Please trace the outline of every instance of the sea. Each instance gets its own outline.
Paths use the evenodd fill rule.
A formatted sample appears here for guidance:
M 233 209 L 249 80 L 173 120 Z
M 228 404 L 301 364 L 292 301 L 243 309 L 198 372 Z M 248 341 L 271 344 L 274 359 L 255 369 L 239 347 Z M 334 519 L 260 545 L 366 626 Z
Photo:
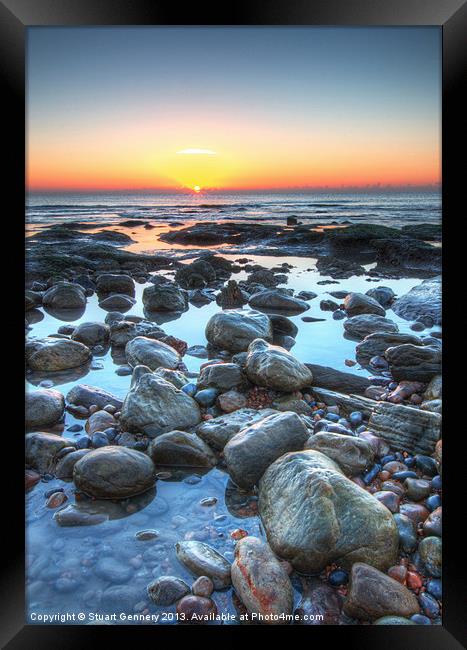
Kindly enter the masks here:
M 204 221 L 248 221 L 267 223 L 282 222 L 287 216 L 295 216 L 305 224 L 323 223 L 368 222 L 397 227 L 418 223 L 439 223 L 441 219 L 441 196 L 439 192 L 338 193 L 220 193 L 161 194 L 149 193 L 30 193 L 26 202 L 26 222 L 30 225 L 41 225 L 71 221 L 96 221 L 98 225 L 113 225 L 124 219 L 151 219 L 162 222 L 191 220 Z

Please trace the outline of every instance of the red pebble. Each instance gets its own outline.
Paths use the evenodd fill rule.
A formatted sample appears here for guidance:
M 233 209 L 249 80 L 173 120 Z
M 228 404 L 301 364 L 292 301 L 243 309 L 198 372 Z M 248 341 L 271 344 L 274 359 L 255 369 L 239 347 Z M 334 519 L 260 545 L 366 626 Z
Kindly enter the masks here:
M 422 581 L 421 577 L 416 573 L 408 570 L 407 575 L 406 583 L 409 588 L 413 590 L 417 590 L 421 588 L 423 584 Z
M 235 540 L 239 540 L 247 536 L 248 536 L 248 532 L 242 529 L 235 529 L 235 530 L 231 532 L 230 536 Z

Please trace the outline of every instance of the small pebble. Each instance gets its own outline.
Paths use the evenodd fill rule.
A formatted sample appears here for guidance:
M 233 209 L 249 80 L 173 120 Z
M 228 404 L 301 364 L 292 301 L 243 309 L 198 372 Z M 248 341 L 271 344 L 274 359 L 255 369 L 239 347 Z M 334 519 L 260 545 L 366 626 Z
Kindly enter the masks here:
M 214 591 L 214 587 L 213 583 L 209 577 L 205 576 L 200 576 L 192 585 L 192 593 L 196 596 L 200 596 L 205 598 L 209 598 Z

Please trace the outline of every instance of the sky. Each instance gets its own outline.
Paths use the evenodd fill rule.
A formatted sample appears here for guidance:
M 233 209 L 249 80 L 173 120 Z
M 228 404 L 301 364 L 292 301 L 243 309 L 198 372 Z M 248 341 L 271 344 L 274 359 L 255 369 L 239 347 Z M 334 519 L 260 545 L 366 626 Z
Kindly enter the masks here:
M 427 186 L 441 183 L 441 31 L 437 28 L 328 28 L 324 27 L 276 28 L 155 28 L 151 27 L 93 28 L 28 28 L 27 63 L 26 183 L 29 191 L 166 190 L 280 190 L 382 186 Z

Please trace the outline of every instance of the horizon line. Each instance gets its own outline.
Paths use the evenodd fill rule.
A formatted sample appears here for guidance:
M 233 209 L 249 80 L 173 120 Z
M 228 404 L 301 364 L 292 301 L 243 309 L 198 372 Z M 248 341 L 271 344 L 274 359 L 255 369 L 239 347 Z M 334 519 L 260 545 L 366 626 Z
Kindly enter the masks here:
M 292 193 L 315 192 L 337 192 L 354 191 L 358 192 L 373 191 L 441 191 L 442 183 L 427 183 L 423 184 L 386 185 L 382 184 L 337 186 L 299 186 L 272 188 L 268 187 L 242 188 L 218 188 L 214 187 L 204 188 L 197 195 L 210 194 L 241 193 Z M 85 188 L 81 187 L 77 188 L 72 187 L 30 188 L 25 187 L 25 194 L 77 193 L 87 194 L 110 193 L 127 193 L 182 194 L 196 194 L 191 187 L 176 188 L 172 187 L 161 187 L 117 188 L 113 187 Z

